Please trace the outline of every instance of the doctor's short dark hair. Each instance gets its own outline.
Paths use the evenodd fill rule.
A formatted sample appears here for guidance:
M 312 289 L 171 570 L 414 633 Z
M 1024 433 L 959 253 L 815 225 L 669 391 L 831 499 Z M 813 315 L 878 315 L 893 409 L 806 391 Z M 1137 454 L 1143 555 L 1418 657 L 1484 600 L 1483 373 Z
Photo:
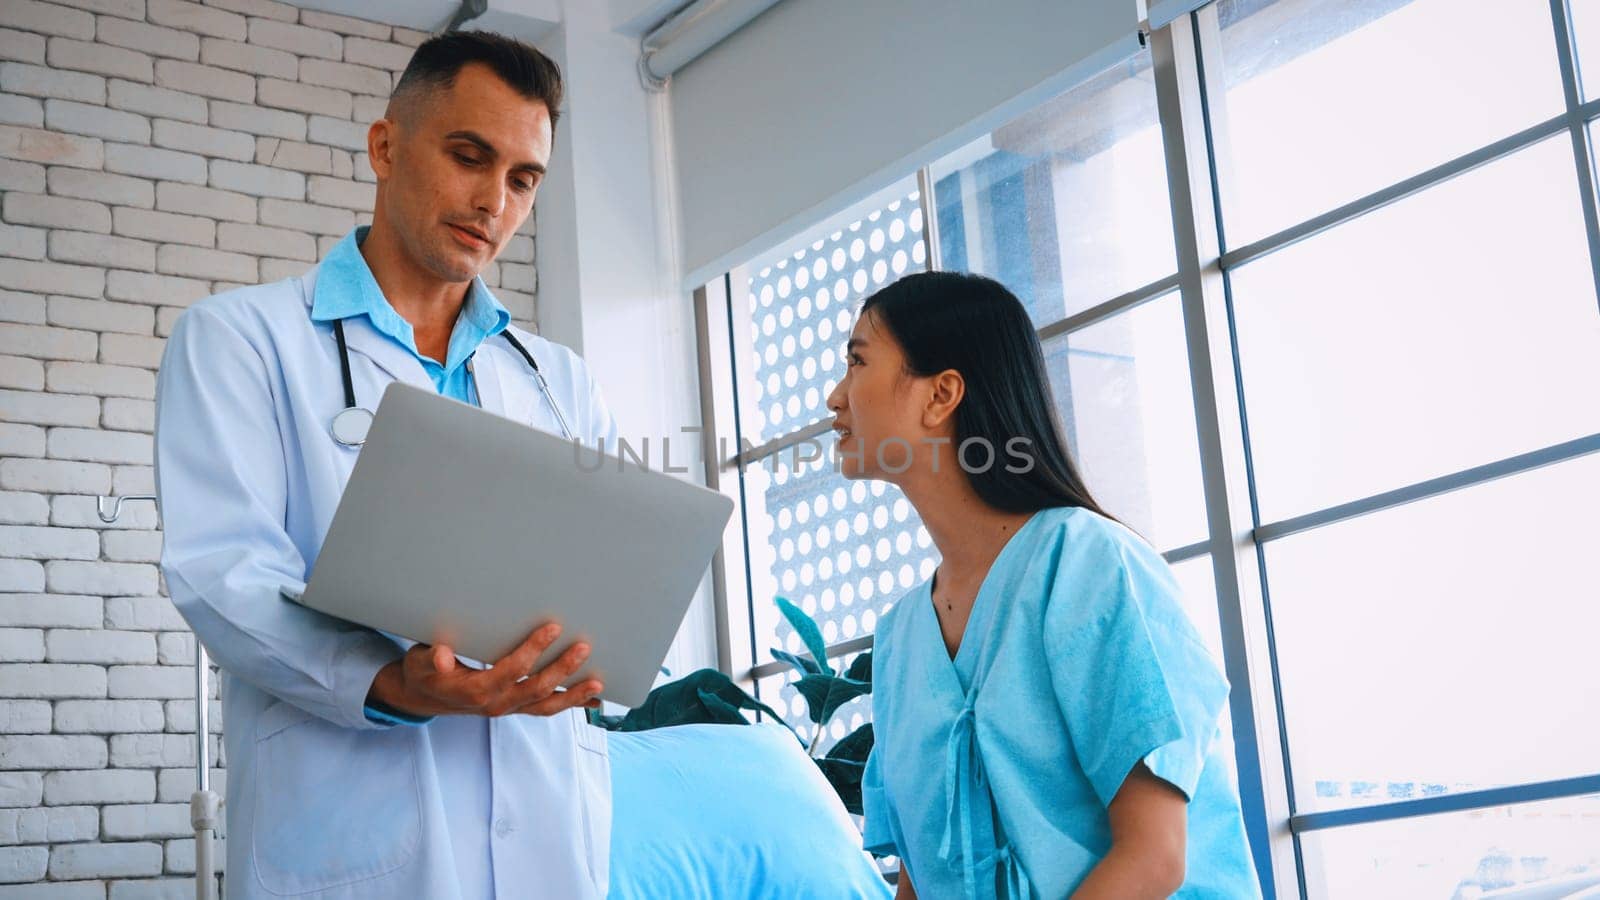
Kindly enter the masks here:
M 558 120 L 564 92 L 563 79 L 558 65 L 546 55 L 528 43 L 502 34 L 478 30 L 458 30 L 431 37 L 418 46 L 402 74 L 391 96 L 391 101 L 406 104 L 434 90 L 450 88 L 462 67 L 470 63 L 484 63 L 504 82 L 527 99 L 541 101 L 548 108 L 552 130 Z

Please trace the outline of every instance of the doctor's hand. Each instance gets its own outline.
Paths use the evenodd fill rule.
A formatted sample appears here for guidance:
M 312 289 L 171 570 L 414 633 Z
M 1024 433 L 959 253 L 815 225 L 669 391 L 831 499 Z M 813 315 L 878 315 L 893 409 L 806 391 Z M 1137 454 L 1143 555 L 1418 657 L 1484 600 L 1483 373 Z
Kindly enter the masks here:
M 574 675 L 589 656 L 590 645 L 580 642 L 567 649 L 557 660 L 536 673 L 531 669 L 539 656 L 556 641 L 561 632 L 560 625 L 550 624 L 535 630 L 521 645 L 486 669 L 474 669 L 461 663 L 448 645 L 414 644 L 402 658 L 380 669 L 369 691 L 368 701 L 375 699 L 399 711 L 415 715 L 476 715 L 496 717 L 513 714 L 551 716 L 574 707 L 598 708 L 603 683 L 593 677 L 563 691 L 558 687 Z

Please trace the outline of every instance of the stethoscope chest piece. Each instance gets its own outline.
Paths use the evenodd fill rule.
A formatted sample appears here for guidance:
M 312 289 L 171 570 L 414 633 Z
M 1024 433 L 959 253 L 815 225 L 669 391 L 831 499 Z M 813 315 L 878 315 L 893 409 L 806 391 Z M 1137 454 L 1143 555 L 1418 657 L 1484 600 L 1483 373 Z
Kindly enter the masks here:
M 338 442 L 347 446 L 359 447 L 366 441 L 373 418 L 373 413 L 363 408 L 351 406 L 344 409 L 334 416 L 331 425 L 332 436 Z

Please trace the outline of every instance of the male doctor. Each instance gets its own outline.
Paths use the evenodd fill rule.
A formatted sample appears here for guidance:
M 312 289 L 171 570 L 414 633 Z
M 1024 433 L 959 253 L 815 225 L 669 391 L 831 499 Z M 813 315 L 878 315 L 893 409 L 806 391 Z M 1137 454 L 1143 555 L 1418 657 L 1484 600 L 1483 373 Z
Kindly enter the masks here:
M 321 615 L 281 598 L 281 588 L 303 589 L 360 448 L 334 440 L 330 423 L 345 406 L 344 357 L 357 406 L 374 409 L 387 383 L 402 380 L 559 434 L 555 402 L 578 440 L 616 442 L 616 426 L 584 362 L 570 350 L 508 325 L 510 316 L 478 276 L 526 220 L 549 159 L 563 86 L 557 66 L 527 44 L 492 34 L 456 31 L 420 45 L 367 140 L 377 184 L 372 226 L 356 228 L 303 276 L 212 296 L 185 311 L 169 339 L 156 390 L 156 478 L 165 531 L 162 567 L 174 603 L 221 668 L 227 763 L 227 892 L 231 900 L 262 897 L 587 898 L 606 894 L 611 787 L 604 735 L 583 719 L 603 686 L 590 678 L 565 691 L 557 687 L 580 670 L 589 648 L 579 643 L 546 669 L 529 670 L 560 629 L 536 630 L 517 650 L 485 669 L 465 665 L 446 646 L 402 646 L 383 634 Z M 548 399 L 510 337 L 527 349 L 549 380 Z

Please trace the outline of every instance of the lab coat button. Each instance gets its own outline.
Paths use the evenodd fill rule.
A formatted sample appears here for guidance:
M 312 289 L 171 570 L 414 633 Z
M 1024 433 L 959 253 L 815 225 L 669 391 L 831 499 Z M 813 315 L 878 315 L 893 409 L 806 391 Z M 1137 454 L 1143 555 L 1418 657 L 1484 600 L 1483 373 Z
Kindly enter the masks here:
M 496 834 L 501 837 L 508 835 L 513 829 L 509 821 L 503 817 L 494 821 L 494 829 Z

